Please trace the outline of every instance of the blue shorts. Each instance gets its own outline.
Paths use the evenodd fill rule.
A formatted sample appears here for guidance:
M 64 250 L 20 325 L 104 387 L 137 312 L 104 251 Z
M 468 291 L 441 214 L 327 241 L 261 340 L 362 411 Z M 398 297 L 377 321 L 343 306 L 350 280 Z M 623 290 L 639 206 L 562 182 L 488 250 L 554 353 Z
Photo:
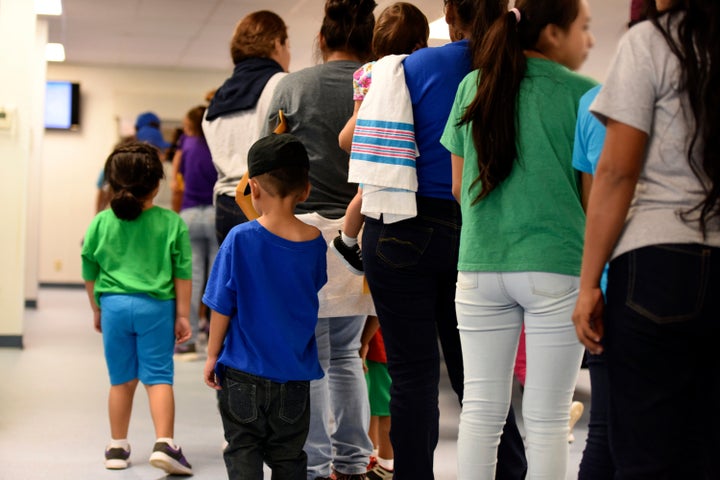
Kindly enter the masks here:
M 101 321 L 104 349 L 111 385 L 119 385 L 138 378 L 144 385 L 167 384 L 172 385 L 174 372 L 173 358 L 175 339 L 174 329 L 175 319 L 175 300 L 156 300 L 145 294 L 105 294 L 100 297 Z

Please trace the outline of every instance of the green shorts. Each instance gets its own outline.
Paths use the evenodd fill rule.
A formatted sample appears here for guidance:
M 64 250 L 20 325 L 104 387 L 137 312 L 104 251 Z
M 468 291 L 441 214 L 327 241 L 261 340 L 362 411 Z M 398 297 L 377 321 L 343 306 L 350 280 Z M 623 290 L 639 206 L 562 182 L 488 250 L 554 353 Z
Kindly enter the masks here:
M 391 379 L 388 371 L 387 364 L 368 360 L 366 362 L 368 370 L 366 376 L 368 387 L 370 408 L 372 416 L 390 416 L 390 407 L 389 409 Z

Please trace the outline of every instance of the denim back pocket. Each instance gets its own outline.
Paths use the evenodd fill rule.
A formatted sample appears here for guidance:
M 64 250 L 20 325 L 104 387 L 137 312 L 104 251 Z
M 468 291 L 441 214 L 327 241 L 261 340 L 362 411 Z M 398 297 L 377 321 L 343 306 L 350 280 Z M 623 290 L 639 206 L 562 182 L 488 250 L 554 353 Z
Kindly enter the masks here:
M 533 295 L 551 298 L 564 298 L 578 289 L 579 285 L 579 278 L 574 276 L 559 274 L 539 272 L 528 272 L 528 280 L 530 284 L 530 288 Z
M 299 420 L 305 412 L 307 408 L 309 397 L 309 382 L 305 381 L 290 381 L 280 385 L 280 405 L 279 418 L 288 423 L 293 424 Z
M 639 314 L 658 324 L 667 324 L 687 321 L 699 315 L 704 303 L 707 284 L 707 266 L 709 259 L 704 253 L 701 247 L 693 245 L 658 245 L 634 250 L 628 253 L 628 287 L 626 305 Z
M 251 383 L 241 382 L 227 378 L 224 388 L 226 390 L 228 411 L 231 417 L 239 423 L 250 423 L 256 420 L 258 416 L 257 401 L 257 386 Z
M 391 225 L 384 225 L 378 239 L 377 250 L 377 257 L 389 266 L 395 268 L 402 268 L 417 265 L 424 253 L 431 239 L 433 232 L 432 227 L 424 227 L 407 224 L 401 226 Z

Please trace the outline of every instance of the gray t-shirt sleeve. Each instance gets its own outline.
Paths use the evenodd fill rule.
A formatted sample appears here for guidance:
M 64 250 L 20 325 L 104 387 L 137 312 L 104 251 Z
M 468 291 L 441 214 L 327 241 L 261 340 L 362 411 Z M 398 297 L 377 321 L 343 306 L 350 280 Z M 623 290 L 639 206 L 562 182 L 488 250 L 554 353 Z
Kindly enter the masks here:
M 596 99 L 590 107 L 591 112 L 605 125 L 609 119 L 625 124 L 649 134 L 651 134 L 656 95 L 658 69 L 656 57 L 648 46 L 657 41 L 666 42 L 649 21 L 633 28 L 624 35 L 619 44 L 618 49 L 611 63 L 607 79 Z

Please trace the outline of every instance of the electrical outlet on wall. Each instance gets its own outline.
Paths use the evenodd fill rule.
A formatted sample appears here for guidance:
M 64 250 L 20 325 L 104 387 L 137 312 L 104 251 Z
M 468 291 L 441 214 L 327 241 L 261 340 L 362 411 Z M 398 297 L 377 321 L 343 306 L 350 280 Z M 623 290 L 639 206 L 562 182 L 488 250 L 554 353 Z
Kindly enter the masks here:
M 14 116 L 12 109 L 0 106 L 0 131 L 7 132 L 11 131 L 13 126 Z

